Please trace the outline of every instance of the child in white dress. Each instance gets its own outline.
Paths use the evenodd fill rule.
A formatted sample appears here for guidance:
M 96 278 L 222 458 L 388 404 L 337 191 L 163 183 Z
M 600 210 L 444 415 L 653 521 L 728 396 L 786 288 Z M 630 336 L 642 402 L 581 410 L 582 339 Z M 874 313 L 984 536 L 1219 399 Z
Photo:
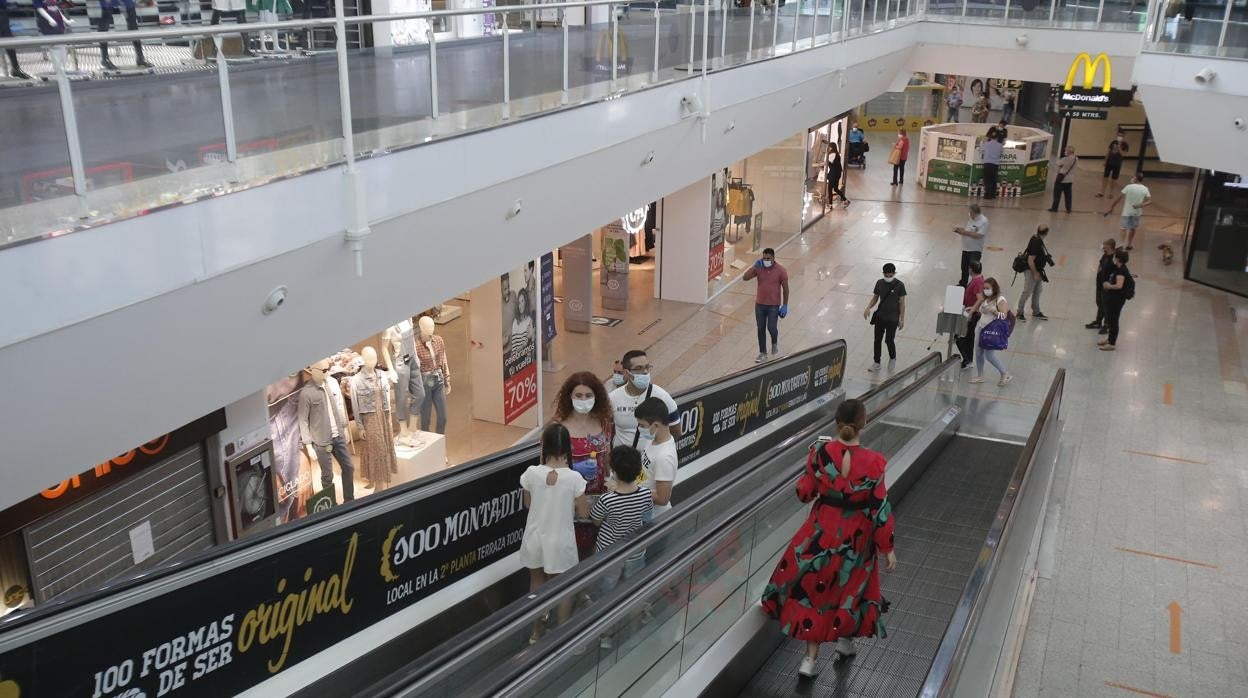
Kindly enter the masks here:
M 587 517 L 589 505 L 585 493 L 587 481 L 570 467 L 572 449 L 570 433 L 563 425 L 556 423 L 548 426 L 543 432 L 541 447 L 541 465 L 529 466 L 520 478 L 528 513 L 520 550 L 520 562 L 529 569 L 531 590 L 535 590 L 555 576 L 568 570 L 579 562 L 574 527 L 574 516 Z M 536 642 L 543 624 L 539 623 L 529 641 Z M 571 609 L 560 606 L 560 621 L 565 620 Z

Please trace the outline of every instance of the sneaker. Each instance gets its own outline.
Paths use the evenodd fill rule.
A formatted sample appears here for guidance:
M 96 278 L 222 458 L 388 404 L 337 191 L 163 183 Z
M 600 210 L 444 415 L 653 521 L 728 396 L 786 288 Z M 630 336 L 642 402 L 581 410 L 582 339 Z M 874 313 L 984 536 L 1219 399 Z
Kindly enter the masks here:
M 1097 321 L 1093 321 L 1088 323 L 1083 327 L 1090 329 L 1101 329 L 1101 323 Z
M 896 366 L 896 359 L 890 359 L 887 366 L 888 370 L 891 371 L 895 370 Z
M 758 364 L 762 363 L 767 360 L 767 355 L 764 353 L 759 353 L 754 362 L 754 363 Z
M 1106 338 L 1106 340 L 1102 340 L 1098 342 L 1098 346 L 1104 346 L 1109 344 L 1109 342 Z
M 981 384 L 985 382 L 985 379 L 981 376 L 972 377 L 968 382 L 972 384 Z
M 1110 332 L 1109 331 L 1107 327 L 1103 327 L 1099 330 L 1098 334 L 1101 335 L 1106 335 Z
M 1009 384 L 1012 380 L 1012 376 L 1007 374 L 1000 379 L 997 384 L 999 387 L 1003 387 Z
M 968 363 L 962 363 L 960 366 L 960 371 L 965 371 L 970 369 L 972 364 Z
M 1100 351 L 1115 351 L 1116 349 L 1115 345 L 1110 344 L 1106 343 L 1099 346 Z
M 809 679 L 813 678 L 818 674 L 815 666 L 815 661 L 808 656 L 804 656 L 798 669 L 799 676 Z
M 1047 321 L 1049 319 L 1046 315 L 1041 312 L 1033 312 L 1032 317 L 1038 320 L 1043 320 Z
M 1026 316 L 1024 314 L 1020 313 L 1016 316 L 1016 321 L 1020 323 L 1026 322 L 1027 320 Z
M 1050 212 L 1057 212 L 1058 209 L 1056 208 L 1048 208 L 1050 209 L 1046 209 Z
M 871 373 L 878 373 L 881 369 L 881 364 L 877 362 L 872 364 L 868 367 L 867 371 Z
M 774 358 L 778 358 L 780 354 L 779 350 L 778 345 L 773 345 L 771 352 L 771 356 Z
M 856 655 L 856 648 L 852 639 L 848 638 L 839 638 L 836 643 L 836 650 L 837 654 L 844 658 L 847 657 L 851 657 Z

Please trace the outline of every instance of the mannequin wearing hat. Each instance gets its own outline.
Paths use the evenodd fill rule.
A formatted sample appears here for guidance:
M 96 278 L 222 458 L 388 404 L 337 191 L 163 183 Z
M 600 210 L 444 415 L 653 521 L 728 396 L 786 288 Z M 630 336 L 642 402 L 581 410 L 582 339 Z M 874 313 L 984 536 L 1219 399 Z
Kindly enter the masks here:
M 337 459 L 342 475 L 343 502 L 354 500 L 354 465 L 347 445 L 348 431 L 348 420 L 343 396 L 336 380 L 326 378 L 331 365 L 329 359 L 324 359 L 305 369 L 309 380 L 300 391 L 298 398 L 297 418 L 302 444 L 314 451 L 320 469 L 322 490 L 333 486 L 333 460 Z

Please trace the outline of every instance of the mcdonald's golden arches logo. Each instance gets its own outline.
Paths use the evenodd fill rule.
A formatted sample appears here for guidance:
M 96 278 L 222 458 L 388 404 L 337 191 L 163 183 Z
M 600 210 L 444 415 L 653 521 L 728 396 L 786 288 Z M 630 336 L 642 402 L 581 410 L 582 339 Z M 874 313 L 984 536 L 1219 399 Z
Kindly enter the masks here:
M 1064 87 L 1068 91 L 1072 89 L 1077 71 L 1082 65 L 1083 69 L 1083 76 L 1082 87 L 1086 90 L 1093 89 L 1098 66 L 1104 65 L 1104 80 L 1101 92 L 1110 93 L 1112 88 L 1112 67 L 1109 57 L 1104 52 L 1097 54 L 1094 59 L 1085 51 L 1076 56 L 1069 69 Z

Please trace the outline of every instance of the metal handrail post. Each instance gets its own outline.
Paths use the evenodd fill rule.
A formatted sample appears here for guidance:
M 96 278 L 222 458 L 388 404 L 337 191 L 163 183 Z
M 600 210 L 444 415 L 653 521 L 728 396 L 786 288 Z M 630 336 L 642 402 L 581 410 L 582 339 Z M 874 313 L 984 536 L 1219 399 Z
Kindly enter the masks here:
M 709 24 L 710 4 L 711 0 L 704 0 L 703 5 L 702 48 L 702 68 L 703 88 L 704 94 L 707 89 L 706 76 L 707 76 L 709 59 Z M 704 101 L 704 110 L 708 110 L 708 103 Z
M 348 218 L 345 237 L 352 251 L 356 276 L 363 277 L 363 254 L 364 242 L 371 232 L 368 222 L 368 211 L 364 178 L 356 167 L 354 137 L 346 43 L 346 26 L 343 2 L 334 2 L 335 15 L 336 51 L 343 139 L 343 149 L 346 162 L 346 190 Z M 218 53 L 218 61 L 223 59 Z
M 841 0 L 843 17 L 841 36 L 841 41 L 845 41 L 848 37 L 851 17 L 852 13 L 851 8 L 851 0 Z
M 430 95 L 431 113 L 432 119 L 437 120 L 439 115 L 438 81 L 437 58 L 437 46 L 435 33 L 431 28 L 427 28 L 426 33 L 429 49 L 430 83 Z
M 502 119 L 509 119 L 511 115 L 510 98 L 510 32 L 505 30 L 506 12 L 500 12 L 504 23 L 503 42 L 503 94 Z
M 237 146 L 234 119 L 232 111 L 232 100 L 228 70 L 228 62 L 224 59 L 222 35 L 216 35 L 212 37 L 217 57 L 217 67 L 226 149 L 226 158 L 228 162 L 235 163 L 237 159 Z
M 1003 19 L 1003 23 L 1008 24 L 1009 18 L 1010 0 L 1005 0 L 1005 10 Z M 1099 0 L 1103 4 L 1104 0 Z
M 721 67 L 726 55 L 726 44 L 729 0 L 720 0 L 719 4 L 722 13 L 721 24 L 721 34 L 720 51 Z
M 961 12 L 961 16 L 964 17 L 967 15 L 967 10 L 968 0 L 962 0 Z
M 335 24 L 336 40 L 335 44 L 339 84 L 340 104 L 340 109 L 342 121 L 343 153 L 348 165 L 349 169 L 354 170 L 355 153 L 354 148 L 353 123 L 349 82 L 349 73 L 347 61 L 346 36 L 344 17 L 341 2 L 335 2 Z M 222 59 L 219 54 L 218 60 Z
M 562 36 L 562 72 L 561 95 L 560 100 L 561 104 L 568 104 L 569 100 L 569 32 L 566 11 L 561 8 L 558 15 L 561 24 Z
M 608 8 L 610 12 L 609 24 L 611 32 L 611 56 L 610 89 L 615 90 L 618 74 L 618 59 L 619 33 L 618 16 L 615 4 L 610 4 Z
M 696 36 L 696 27 L 697 9 L 698 5 L 695 3 L 691 3 L 689 38 L 689 57 L 688 62 L 690 70 L 692 70 L 695 58 Z
M 1218 48 L 1224 48 L 1234 3 L 1229 0 L 1227 0 L 1218 42 Z
M 872 3 L 872 25 L 873 29 L 877 27 L 878 23 L 878 12 L 879 0 L 874 0 Z M 864 21 L 865 19 L 865 10 L 864 12 Z M 886 2 L 888 0 L 883 0 Z
M 1105 0 L 1099 0 L 1096 18 L 1096 28 L 1100 29 L 1102 21 L 1105 4 Z
M 772 11 L 773 23 L 772 42 L 771 46 L 773 56 L 777 54 L 778 42 L 778 27 L 780 10 L 779 6 L 773 4 Z
M 74 191 L 85 212 L 86 180 L 81 145 L 71 91 L 70 82 L 66 74 L 65 65 L 66 50 L 64 46 L 55 46 L 52 50 L 52 58 L 56 76 L 64 129 L 69 155 Z
M 797 43 L 799 31 L 800 19 L 800 4 L 801 0 L 794 0 L 792 4 L 794 8 L 794 25 L 793 29 L 791 53 L 795 53 L 797 50 Z
M 1050 26 L 1056 26 L 1057 19 L 1056 14 L 1057 4 L 1057 0 L 1051 0 L 1050 9 L 1050 14 L 1049 18 L 1050 22 Z
M 817 34 L 818 20 L 819 0 L 814 0 L 814 3 L 812 19 L 811 44 L 811 48 L 815 47 L 815 42 Z M 799 7 L 800 9 L 800 0 L 798 0 Z
M 754 29 L 756 12 L 755 8 L 756 2 L 750 2 L 749 32 L 747 42 L 747 49 L 746 60 L 748 61 L 752 55 Z
M 865 19 L 866 11 L 865 13 L 866 0 L 862 0 L 862 12 L 860 20 L 859 33 L 861 35 L 865 33 Z
M 656 0 L 654 12 L 655 21 L 654 26 L 655 31 L 654 40 L 652 82 L 658 82 L 659 77 L 660 59 L 660 22 L 661 14 L 658 0 Z

